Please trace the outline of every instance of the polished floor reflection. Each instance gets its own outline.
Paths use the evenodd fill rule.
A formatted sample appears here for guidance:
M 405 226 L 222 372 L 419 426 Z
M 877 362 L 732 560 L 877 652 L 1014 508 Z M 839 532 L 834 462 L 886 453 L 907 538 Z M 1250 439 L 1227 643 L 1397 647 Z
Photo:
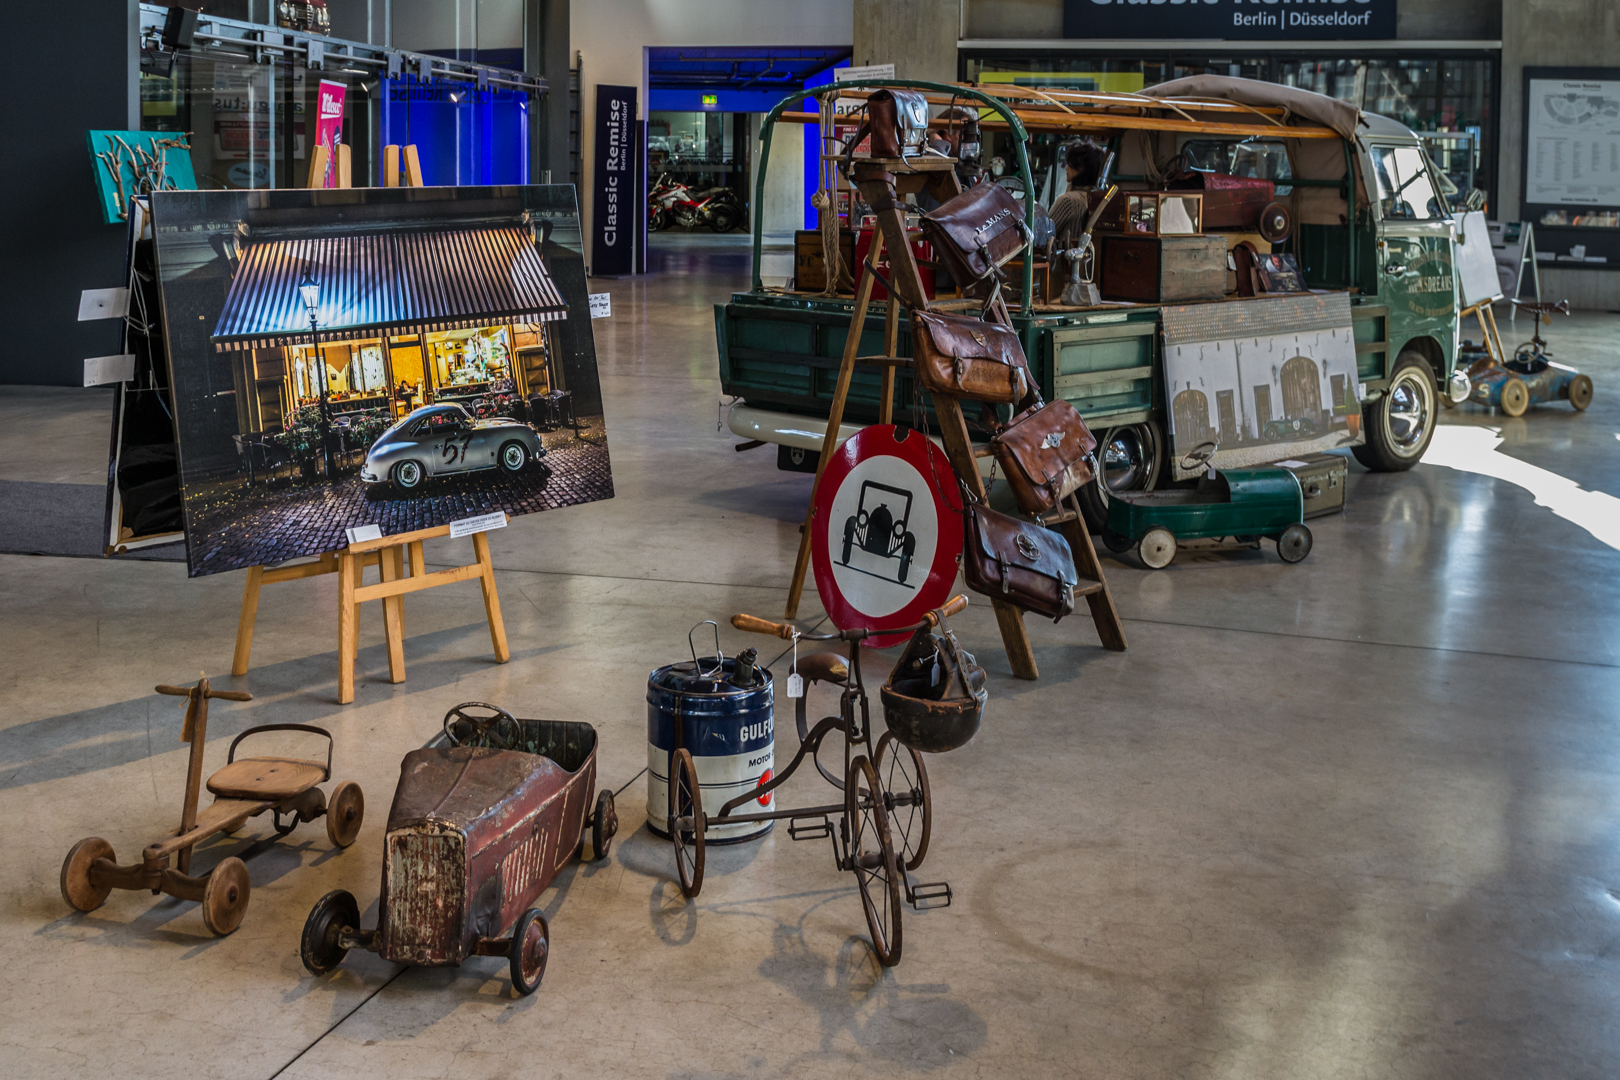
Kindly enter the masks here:
M 7 1076 L 745 1077 L 1449 1078 L 1604 1077 L 1620 1074 L 1620 953 L 1620 315 L 1578 314 L 1545 331 L 1559 356 L 1597 382 L 1590 411 L 1540 405 L 1518 420 L 1468 407 L 1446 413 L 1431 459 L 1406 475 L 1371 475 L 1352 463 L 1347 512 L 1312 522 L 1316 548 L 1296 567 L 1265 551 L 1184 556 L 1163 572 L 1106 560 L 1131 649 L 1106 653 L 1085 619 L 1030 623 L 1042 680 L 1012 680 L 987 605 L 973 605 L 957 629 L 991 672 L 991 713 L 974 743 L 929 761 L 937 815 L 927 869 L 956 886 L 952 908 L 905 918 L 903 963 L 883 971 L 870 958 L 858 896 L 819 843 L 796 844 L 780 829 L 761 842 L 711 851 L 701 900 L 681 901 L 669 847 L 644 830 L 645 675 L 685 655 L 688 627 L 738 611 L 780 614 L 809 483 L 723 430 L 711 306 L 747 281 L 749 252 L 738 244 L 655 236 L 656 276 L 592 284 L 614 294 L 613 318 L 596 322 L 617 495 L 612 501 L 522 518 L 491 536 L 514 658 L 493 665 L 476 585 L 437 590 L 406 601 L 408 681 L 389 685 L 379 612 L 364 619 L 357 703 L 335 707 L 335 584 L 330 577 L 266 589 L 251 674 L 227 678 L 242 576 L 186 579 L 182 565 L 0 556 L 0 644 L 8 708 L 0 723 L 0 811 L 14 826 L 0 878 L 0 1032 Z M 524 716 L 587 719 L 601 731 L 601 782 L 618 788 L 623 831 L 609 863 L 567 867 L 544 899 L 554 950 L 539 994 L 516 1001 L 501 958 L 440 970 L 401 969 L 364 954 L 316 980 L 296 958 L 304 915 L 328 889 L 349 888 L 374 922 L 383 827 L 401 756 L 430 737 L 450 704 L 493 700 Z M 58 895 L 57 868 L 73 841 L 99 834 L 124 858 L 175 823 L 185 766 L 177 705 L 151 689 L 201 672 L 256 699 L 214 707 L 209 767 L 249 724 L 312 721 L 336 733 L 335 773 L 365 786 L 369 814 L 357 846 L 335 855 L 319 829 L 303 829 L 251 864 L 254 892 L 240 931 L 211 938 L 194 904 L 121 891 L 91 915 L 70 914 Z M 0 389 L 0 479 L 82 484 L 104 477 L 105 394 Z M 825 797 L 818 779 L 788 789 L 794 802 Z M 727 650 L 763 642 L 726 631 Z

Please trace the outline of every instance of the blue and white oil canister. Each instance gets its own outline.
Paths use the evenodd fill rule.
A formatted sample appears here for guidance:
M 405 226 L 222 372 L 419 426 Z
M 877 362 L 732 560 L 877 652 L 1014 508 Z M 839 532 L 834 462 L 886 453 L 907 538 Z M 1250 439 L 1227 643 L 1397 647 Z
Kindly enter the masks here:
M 648 738 L 648 825 L 654 833 L 667 837 L 669 759 L 678 745 L 692 754 L 708 824 L 707 843 L 741 842 L 765 835 L 775 822 L 724 824 L 716 820 L 723 804 L 768 782 L 774 775 L 774 683 L 769 670 L 756 665 L 752 648 L 736 658 L 726 658 L 719 648 L 718 625 L 710 621 L 715 628 L 715 654 L 700 659 L 693 645 L 691 660 L 658 668 L 649 676 L 647 696 Z M 773 792 L 735 808 L 734 815 L 775 810 Z

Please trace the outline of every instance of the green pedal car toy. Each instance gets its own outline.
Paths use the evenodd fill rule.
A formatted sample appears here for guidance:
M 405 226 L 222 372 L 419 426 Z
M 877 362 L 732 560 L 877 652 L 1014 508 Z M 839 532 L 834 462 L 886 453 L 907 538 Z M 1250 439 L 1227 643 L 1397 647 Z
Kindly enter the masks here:
M 1312 550 L 1312 533 L 1303 523 L 1303 493 L 1297 477 L 1286 468 L 1260 468 L 1211 471 L 1192 488 L 1110 493 L 1103 542 L 1117 554 L 1134 546 L 1143 565 L 1158 570 L 1172 562 L 1181 541 L 1232 537 L 1239 546 L 1258 547 L 1261 538 L 1272 538 L 1284 563 L 1301 562 Z M 1213 443 L 1202 443 L 1183 458 L 1180 468 L 1189 472 L 1206 466 L 1216 449 Z

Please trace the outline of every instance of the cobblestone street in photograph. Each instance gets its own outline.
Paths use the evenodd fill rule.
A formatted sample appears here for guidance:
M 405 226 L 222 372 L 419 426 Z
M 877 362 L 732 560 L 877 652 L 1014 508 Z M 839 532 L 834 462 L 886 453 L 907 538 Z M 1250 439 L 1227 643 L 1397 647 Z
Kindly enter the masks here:
M 406 496 L 387 483 L 367 484 L 353 473 L 331 484 L 299 482 L 249 485 L 244 478 L 197 487 L 193 506 L 204 507 L 187 522 L 195 575 L 277 563 L 296 557 L 340 550 L 348 545 L 347 528 L 376 523 L 385 536 L 439 526 L 464 518 L 504 509 L 510 517 L 613 497 L 613 487 L 608 449 L 598 422 L 595 441 L 578 440 L 571 431 L 545 436 L 548 453 L 514 477 L 494 469 L 426 480 L 418 490 Z

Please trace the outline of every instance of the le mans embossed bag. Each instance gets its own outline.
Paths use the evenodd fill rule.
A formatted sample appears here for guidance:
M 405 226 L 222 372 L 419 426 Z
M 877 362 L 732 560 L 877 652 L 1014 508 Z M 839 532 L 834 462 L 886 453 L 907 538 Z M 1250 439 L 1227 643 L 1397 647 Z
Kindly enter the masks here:
M 1019 255 L 1030 237 L 1024 210 L 1006 189 L 989 182 L 981 183 L 955 196 L 922 217 L 921 226 L 923 234 L 959 285 L 969 285 L 991 276 L 1004 264 Z
M 1022 347 L 1015 332 L 1008 327 L 975 318 L 915 310 L 910 315 L 915 376 L 927 392 L 994 403 L 1020 403 L 1031 393 L 1032 385 Z
M 966 535 L 962 563 L 964 579 L 969 588 L 990 598 L 1005 600 L 1021 608 L 1050 617 L 1054 622 L 1073 612 L 1077 577 L 1070 547 L 1061 534 L 969 501 L 965 508 Z
M 1043 513 L 1052 509 L 1064 498 L 1093 478 L 1092 458 L 1097 442 L 1079 414 L 1067 401 L 1058 400 L 1023 411 L 990 440 L 996 461 L 1001 465 L 1020 508 L 1027 513 Z

